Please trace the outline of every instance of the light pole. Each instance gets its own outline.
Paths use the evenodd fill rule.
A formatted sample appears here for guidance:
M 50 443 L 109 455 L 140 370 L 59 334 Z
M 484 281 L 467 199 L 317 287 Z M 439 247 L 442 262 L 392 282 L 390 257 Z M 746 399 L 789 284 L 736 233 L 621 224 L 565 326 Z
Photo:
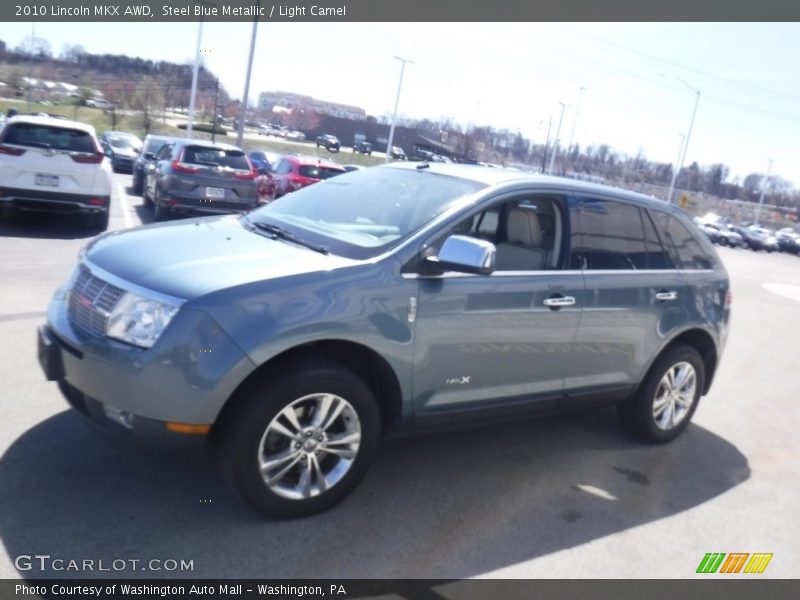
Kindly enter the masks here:
M 754 225 L 758 226 L 761 209 L 763 204 L 766 186 L 772 168 L 773 160 L 769 158 L 768 165 L 768 169 L 766 174 L 761 183 L 761 190 L 758 204 L 754 220 Z
M 695 102 L 689 126 L 678 165 L 678 167 L 673 174 L 667 199 L 668 204 L 672 202 L 672 198 L 678 176 L 683 166 L 693 127 L 700 97 L 700 90 L 693 87 L 684 80 L 676 75 L 671 75 L 683 84 L 696 94 Z M 668 74 L 660 73 L 659 76 L 665 76 Z
M 237 130 L 237 146 L 241 147 L 243 142 L 243 136 L 248 103 L 249 90 L 254 53 L 256 38 L 258 19 L 258 8 L 261 0 L 257 0 L 256 5 L 257 10 L 255 11 L 256 15 L 254 18 L 251 39 L 244 91 L 243 93 L 242 108 Z
M 395 58 L 401 62 L 401 68 L 396 98 L 386 151 L 385 159 L 385 163 L 388 163 L 391 158 L 396 122 L 397 113 L 402 85 L 405 65 L 409 63 L 413 64 L 415 62 L 395 55 Z
M 675 172 L 677 172 L 676 168 L 681 160 L 682 155 L 684 146 L 686 139 L 686 135 L 682 133 L 677 133 L 680 138 L 679 150 L 674 163 L 673 164 L 673 169 L 672 184 L 667 199 L 669 203 L 673 189 L 676 178 Z
M 573 122 L 570 136 L 568 148 L 569 153 L 572 149 L 577 120 L 579 116 L 580 106 L 582 94 L 586 87 L 580 86 L 579 88 L 575 114 L 573 120 Z
M 559 105 L 561 105 L 561 111 L 553 146 L 548 172 L 551 176 L 553 172 L 555 158 L 558 150 L 559 142 L 560 131 L 565 110 L 566 104 L 562 102 L 558 102 Z
M 190 101 L 186 133 L 187 138 L 192 138 L 193 119 L 195 106 L 200 58 L 200 49 L 202 36 L 203 20 L 202 15 L 198 24 L 198 25 L 198 32 L 197 37 L 195 59 L 193 69 L 192 84 L 190 96 Z

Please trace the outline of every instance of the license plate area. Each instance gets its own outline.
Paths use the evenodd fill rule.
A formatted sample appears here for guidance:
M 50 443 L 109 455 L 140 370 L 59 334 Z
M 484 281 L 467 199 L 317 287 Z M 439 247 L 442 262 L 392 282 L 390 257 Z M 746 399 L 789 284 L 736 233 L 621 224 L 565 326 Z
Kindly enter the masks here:
M 210 187 L 206 187 L 206 197 L 210 199 L 224 199 L 226 190 L 223 188 Z
M 59 176 L 55 175 L 46 174 L 40 173 L 35 173 L 35 184 L 40 186 L 51 187 L 59 187 Z

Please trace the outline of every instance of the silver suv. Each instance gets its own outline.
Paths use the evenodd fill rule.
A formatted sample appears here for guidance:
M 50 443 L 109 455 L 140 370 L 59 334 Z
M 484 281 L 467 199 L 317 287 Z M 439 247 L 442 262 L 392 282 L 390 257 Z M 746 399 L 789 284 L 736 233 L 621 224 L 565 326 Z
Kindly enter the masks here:
M 86 247 L 72 276 L 53 298 L 46 326 L 39 329 L 39 358 L 48 378 L 57 382 L 71 405 L 102 429 L 135 440 L 194 443 L 212 450 L 231 482 L 254 508 L 270 516 L 300 516 L 322 511 L 344 498 L 364 475 L 382 437 L 423 427 L 562 410 L 601 403 L 616 403 L 623 424 L 634 436 L 651 443 L 669 442 L 687 427 L 701 396 L 709 391 L 726 338 L 730 311 L 729 279 L 712 246 L 679 209 L 643 196 L 593 184 L 480 167 L 405 163 L 355 171 L 297 191 L 247 215 L 204 218 L 101 235 Z

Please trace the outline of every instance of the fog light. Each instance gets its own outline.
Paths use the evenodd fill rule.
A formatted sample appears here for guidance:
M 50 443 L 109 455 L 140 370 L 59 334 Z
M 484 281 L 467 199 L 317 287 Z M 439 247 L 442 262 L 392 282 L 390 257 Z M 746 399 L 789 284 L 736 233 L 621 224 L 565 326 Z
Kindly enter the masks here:
M 105 416 L 110 420 L 128 429 L 133 429 L 133 420 L 134 416 L 130 413 L 126 411 L 118 409 L 112 406 L 104 404 L 103 409 Z

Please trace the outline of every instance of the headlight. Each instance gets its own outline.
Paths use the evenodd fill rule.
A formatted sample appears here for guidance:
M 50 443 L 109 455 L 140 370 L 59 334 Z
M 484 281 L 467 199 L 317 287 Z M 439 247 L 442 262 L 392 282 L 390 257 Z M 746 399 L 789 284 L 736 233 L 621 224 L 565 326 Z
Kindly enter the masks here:
M 144 348 L 148 348 L 152 346 L 177 312 L 178 306 L 139 296 L 128 291 L 118 302 L 109 316 L 107 323 L 106 336 L 113 338 Z

